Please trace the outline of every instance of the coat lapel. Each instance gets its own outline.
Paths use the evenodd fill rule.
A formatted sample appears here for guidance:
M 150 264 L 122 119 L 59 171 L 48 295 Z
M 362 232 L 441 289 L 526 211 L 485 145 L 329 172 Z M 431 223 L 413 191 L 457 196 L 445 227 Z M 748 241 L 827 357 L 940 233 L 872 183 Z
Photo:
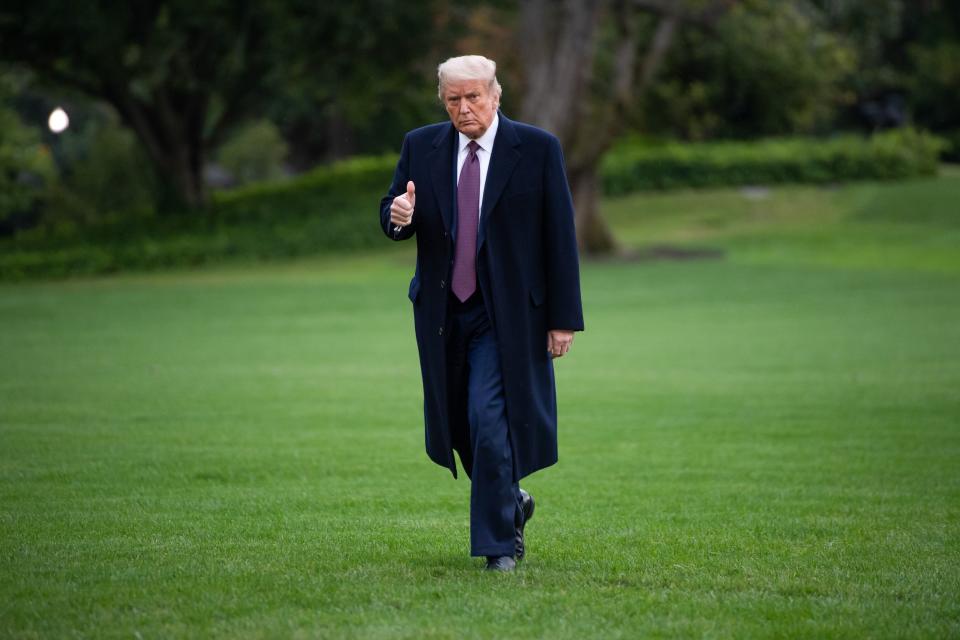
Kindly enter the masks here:
M 520 141 L 512 122 L 501 114 L 499 116 L 499 123 L 484 189 L 483 203 L 481 212 L 477 246 L 478 252 L 484 242 L 487 228 L 494 208 L 508 182 L 521 155 L 518 149 Z
M 441 214 L 445 228 L 449 233 L 452 227 L 453 181 L 453 166 L 452 162 L 454 145 L 453 143 L 455 130 L 452 124 L 440 131 L 433 141 L 434 148 L 430 158 L 432 184 Z

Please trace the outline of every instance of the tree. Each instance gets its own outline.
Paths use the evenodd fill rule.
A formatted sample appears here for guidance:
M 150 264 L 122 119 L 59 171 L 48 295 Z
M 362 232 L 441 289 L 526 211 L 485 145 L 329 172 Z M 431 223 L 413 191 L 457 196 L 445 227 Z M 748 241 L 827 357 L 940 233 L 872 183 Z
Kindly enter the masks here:
M 397 150 L 405 132 L 442 113 L 435 95 L 435 70 L 437 62 L 460 31 L 462 19 L 450 11 L 449 0 L 359 0 L 319 3 L 314 0 L 286 0 L 290 17 L 282 22 L 277 40 L 283 62 L 273 73 L 269 83 L 270 100 L 266 113 L 281 128 L 291 147 L 291 160 L 299 167 L 308 167 L 320 161 L 340 158 L 357 153 L 378 153 Z
M 527 88 L 521 112 L 522 119 L 554 132 L 566 148 L 567 170 L 575 203 L 578 243 L 586 254 L 608 253 L 617 249 L 614 237 L 599 210 L 599 166 L 601 158 L 624 128 L 630 111 L 650 88 L 679 29 L 688 25 L 709 29 L 737 0 L 712 0 L 707 3 L 695 3 L 691 0 L 564 0 L 563 4 L 549 0 L 525 0 L 522 6 L 518 33 L 527 83 Z
M 632 127 L 660 136 L 696 140 L 722 137 L 744 139 L 766 136 L 825 131 L 834 125 L 839 108 L 848 107 L 852 96 L 848 85 L 857 57 L 855 48 L 829 29 L 827 15 L 805 0 L 741 0 L 710 32 L 694 29 L 682 30 L 664 63 L 660 78 L 650 90 Z
M 325 150 L 335 156 L 358 149 L 348 138 L 354 132 L 385 147 L 397 144 L 382 133 L 411 125 L 424 110 L 430 87 L 413 84 L 411 79 L 427 77 L 417 65 L 424 56 L 433 54 L 431 43 L 452 31 L 445 0 L 411 3 L 400 0 L 360 0 L 344 3 L 303 0 L 142 0 L 125 4 L 96 0 L 79 5 L 65 0 L 8 0 L 0 9 L 0 60 L 26 66 L 49 85 L 76 88 L 90 96 L 108 102 L 135 133 L 180 202 L 195 207 L 204 205 L 203 162 L 229 131 L 255 116 L 274 115 L 298 152 L 309 142 L 299 162 L 307 165 Z
M 190 206 L 202 206 L 207 199 L 202 174 L 206 151 L 222 137 L 227 129 L 262 101 L 261 82 L 273 62 L 264 38 L 274 19 L 273 4 L 242 0 L 147 0 L 132 3 L 88 2 L 81 7 L 65 0 L 8 0 L 0 11 L 0 59 L 29 67 L 48 83 L 75 88 L 111 104 L 125 123 L 135 132 L 151 159 L 180 200 Z
M 856 73 L 851 74 L 849 89 L 854 95 L 858 118 L 875 127 L 889 125 L 891 118 L 884 118 L 884 108 L 892 106 L 901 112 L 899 120 L 909 119 L 916 124 L 945 133 L 960 127 L 960 3 L 947 0 L 927 0 L 920 2 L 905 0 L 809 0 L 821 9 L 831 30 L 844 36 L 855 48 L 858 53 Z

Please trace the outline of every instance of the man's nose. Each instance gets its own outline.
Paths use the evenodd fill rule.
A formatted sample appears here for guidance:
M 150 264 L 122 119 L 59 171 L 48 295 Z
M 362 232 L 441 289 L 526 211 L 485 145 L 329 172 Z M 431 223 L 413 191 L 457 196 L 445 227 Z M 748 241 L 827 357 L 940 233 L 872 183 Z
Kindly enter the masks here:
M 460 108 L 459 110 L 461 114 L 469 113 L 470 112 L 469 103 L 465 100 L 461 100 L 460 104 Z

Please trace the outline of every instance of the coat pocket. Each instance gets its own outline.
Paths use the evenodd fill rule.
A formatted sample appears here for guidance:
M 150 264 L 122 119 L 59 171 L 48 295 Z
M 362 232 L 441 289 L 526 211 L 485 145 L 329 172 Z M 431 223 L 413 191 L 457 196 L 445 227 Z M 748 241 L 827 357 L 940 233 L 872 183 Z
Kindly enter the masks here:
M 420 290 L 420 284 L 418 279 L 415 276 L 411 281 L 409 286 L 408 293 L 408 297 L 411 302 L 416 302 L 418 298 Z

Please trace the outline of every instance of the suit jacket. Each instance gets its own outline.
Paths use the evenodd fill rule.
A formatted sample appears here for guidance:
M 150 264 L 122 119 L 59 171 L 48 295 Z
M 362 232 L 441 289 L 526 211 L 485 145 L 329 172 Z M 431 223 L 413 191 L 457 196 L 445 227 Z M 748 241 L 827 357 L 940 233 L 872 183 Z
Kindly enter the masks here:
M 583 330 L 578 258 L 572 201 L 558 139 L 543 130 L 507 119 L 501 114 L 484 188 L 477 246 L 477 276 L 499 347 L 516 481 L 557 461 L 557 415 L 553 365 L 546 348 L 548 329 Z M 456 130 L 449 121 L 412 130 L 405 137 L 389 193 L 380 202 L 380 225 L 387 237 L 397 241 L 417 238 L 417 268 L 409 286 L 423 381 L 426 449 L 430 459 L 458 475 L 452 450 L 465 451 L 467 428 L 466 406 L 450 406 L 447 395 L 445 326 L 456 233 Z M 416 205 L 411 224 L 396 233 L 390 219 L 390 206 L 394 198 L 405 192 L 408 179 L 416 184 Z

